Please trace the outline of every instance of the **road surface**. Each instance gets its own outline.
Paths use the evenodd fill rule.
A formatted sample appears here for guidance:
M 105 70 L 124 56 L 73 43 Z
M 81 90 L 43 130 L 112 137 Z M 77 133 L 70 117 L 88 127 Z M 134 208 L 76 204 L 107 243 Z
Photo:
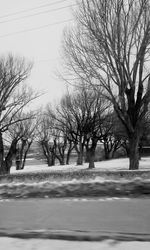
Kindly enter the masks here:
M 102 200 L 56 199 L 33 199 L 31 200 L 17 200 L 0 202 L 0 243 L 8 249 L 11 249 L 9 246 L 5 246 L 5 242 L 10 243 L 11 247 L 16 244 L 19 245 L 27 243 L 26 239 L 28 239 L 28 243 L 34 243 L 35 249 L 40 249 L 35 245 L 42 241 L 38 244 L 47 244 L 46 242 L 52 242 L 57 245 L 62 241 L 57 241 L 57 239 L 73 240 L 66 244 L 72 244 L 71 250 L 74 244 L 79 244 L 78 240 L 85 244 L 85 249 L 101 249 L 102 244 L 104 249 L 150 249 L 150 199 L 114 199 Z M 97 242 L 103 239 L 108 240 L 108 238 L 128 241 L 120 244 L 125 244 L 127 248 L 113 248 L 114 246 L 110 245 L 105 248 L 103 244 L 107 244 L 103 242 Z M 69 249 L 70 246 L 62 248 L 53 247 L 52 249 Z M 21 239 L 8 238 L 4 238 L 7 237 L 17 237 Z M 148 244 L 149 248 L 145 248 L 145 244 Z M 48 249 L 47 245 L 41 249 Z M 26 245 L 26 249 L 32 249 Z M 89 244 L 85 240 L 90 240 Z M 12 243 L 17 241 L 21 243 Z M 134 247 L 132 244 L 135 240 Z M 142 243 L 138 241 L 146 241 Z M 20 249 L 16 247 L 12 249 Z
M 93 231 L 91 232 L 98 231 L 102 232 L 106 231 L 111 232 L 136 233 L 150 233 L 150 199 L 119 199 L 113 200 L 109 199 L 105 200 L 101 200 L 58 199 L 34 199 L 30 200 L 15 200 L 7 202 L 0 202 L 0 229 L 2 228 L 8 230 L 15 230 L 19 229 L 34 230 L 46 229 L 51 230 L 70 230 Z

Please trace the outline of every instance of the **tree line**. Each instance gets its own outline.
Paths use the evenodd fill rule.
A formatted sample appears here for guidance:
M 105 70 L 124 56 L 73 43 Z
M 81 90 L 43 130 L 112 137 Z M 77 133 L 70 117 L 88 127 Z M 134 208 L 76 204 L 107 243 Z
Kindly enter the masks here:
M 142 142 L 148 133 L 149 129 L 150 80 L 150 68 L 149 64 L 150 54 L 150 4 L 149 0 L 82 0 L 77 3 L 78 7 L 75 13 L 75 23 L 64 31 L 62 50 L 64 70 L 61 76 L 63 80 L 75 87 L 72 93 L 67 93 L 62 99 L 58 105 L 54 108 L 49 104 L 40 116 L 37 112 L 28 110 L 27 108 L 31 101 L 38 97 L 39 95 L 26 86 L 25 81 L 28 77 L 32 68 L 32 64 L 24 59 L 10 55 L 0 58 L 0 168 L 0 174 L 9 173 L 12 165 L 12 161 L 16 155 L 16 159 L 17 168 L 23 168 L 27 152 L 32 142 L 33 138 L 37 138 L 49 165 L 54 165 L 56 157 L 59 160 L 60 164 L 64 164 L 64 155 L 67 155 L 67 164 L 69 161 L 70 154 L 73 149 L 77 152 L 77 164 L 82 164 L 83 160 L 83 153 L 85 150 L 90 169 L 94 167 L 94 162 L 95 152 L 98 142 L 103 142 L 106 158 L 113 157 L 114 152 L 120 147 L 124 147 L 129 158 L 129 169 L 133 170 L 139 168 L 140 150 Z M 20 164 L 19 159 L 23 159 Z
M 63 50 L 64 54 L 65 76 L 63 74 L 63 79 L 75 85 L 80 85 L 84 82 L 87 86 L 92 87 L 98 86 L 102 88 L 104 97 L 110 101 L 119 120 L 124 128 L 128 138 L 129 148 L 129 169 L 133 170 L 139 168 L 139 145 L 143 134 L 145 121 L 148 115 L 150 99 L 150 68 L 149 64 L 150 54 L 150 0 L 130 0 L 126 1 L 122 0 L 82 0 L 78 2 L 78 7 L 75 16 L 76 22 L 64 31 Z
M 76 165 L 82 165 L 84 161 L 89 163 L 89 168 L 95 168 L 95 155 L 98 145 L 100 144 L 104 150 L 104 159 L 108 160 L 114 158 L 116 151 L 122 149 L 124 156 L 128 156 L 129 148 L 129 142 L 127 134 L 116 113 L 111 102 L 104 98 L 101 88 L 90 89 L 83 85 L 79 87 L 75 87 L 71 93 L 66 93 L 58 104 L 54 106 L 48 104 L 41 115 L 41 121 L 38 127 L 38 142 L 43 151 L 43 153 L 49 166 L 55 165 L 56 160 L 59 161 L 60 165 L 69 164 L 70 158 L 72 151 L 76 152 L 77 158 Z

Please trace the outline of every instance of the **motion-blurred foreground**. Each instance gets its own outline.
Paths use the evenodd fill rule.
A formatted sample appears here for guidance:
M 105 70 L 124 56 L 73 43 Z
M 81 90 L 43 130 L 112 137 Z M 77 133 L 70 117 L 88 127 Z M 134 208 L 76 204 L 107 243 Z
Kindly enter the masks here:
M 105 179 L 100 177 L 96 177 L 95 179 L 87 180 L 81 179 L 79 180 L 75 179 L 67 181 L 68 180 L 62 180 L 54 181 L 56 180 L 48 181 L 44 181 L 34 182 L 34 180 L 29 182 L 16 182 L 4 183 L 6 182 L 0 184 L 0 200 L 4 199 L 41 198 L 53 198 L 57 197 L 61 198 L 66 197 L 89 197 L 87 198 L 94 197 L 150 197 L 150 179 L 135 178 L 131 180 L 124 179 L 116 180 Z
M 46 249 L 61 250 L 77 249 L 80 245 L 81 249 L 92 250 L 112 250 L 149 249 L 150 243 L 150 226 L 149 222 L 150 214 L 150 173 L 148 169 L 149 160 L 148 158 L 141 161 L 143 167 L 138 171 L 129 171 L 124 168 L 126 164 L 126 159 L 98 163 L 94 170 L 87 170 L 86 167 L 65 166 L 46 169 L 43 165 L 43 170 L 39 171 L 33 167 L 29 170 L 18 171 L 8 176 L 1 177 L 0 182 L 0 242 L 2 250 L 7 249 L 17 250 L 18 249 Z
M 150 212 L 149 208 L 150 204 L 150 199 L 74 199 L 41 199 L 15 200 L 9 200 L 0 203 L 0 220 L 1 224 L 0 229 L 0 243 L 3 244 L 4 249 L 42 249 L 67 249 L 76 249 L 79 245 L 83 247 L 82 249 L 135 249 L 149 249 L 150 235 L 150 223 L 149 225 Z M 2 239 L 5 235 L 6 239 Z

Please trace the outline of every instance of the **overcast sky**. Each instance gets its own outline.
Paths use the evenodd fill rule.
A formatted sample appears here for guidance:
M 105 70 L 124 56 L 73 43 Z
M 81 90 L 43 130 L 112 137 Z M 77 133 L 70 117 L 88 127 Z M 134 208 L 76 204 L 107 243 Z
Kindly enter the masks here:
M 35 90 L 42 90 L 47 93 L 37 101 L 42 105 L 49 101 L 53 102 L 59 98 L 65 92 L 65 84 L 56 78 L 55 73 L 56 69 L 60 67 L 60 52 L 63 29 L 67 25 L 71 25 L 71 21 L 66 21 L 73 18 L 71 9 L 75 7 L 70 7 L 71 4 L 75 4 L 75 0 L 21 0 L 0 0 L 0 54 L 6 54 L 10 52 L 16 55 L 23 56 L 34 62 L 32 73 L 28 81 Z

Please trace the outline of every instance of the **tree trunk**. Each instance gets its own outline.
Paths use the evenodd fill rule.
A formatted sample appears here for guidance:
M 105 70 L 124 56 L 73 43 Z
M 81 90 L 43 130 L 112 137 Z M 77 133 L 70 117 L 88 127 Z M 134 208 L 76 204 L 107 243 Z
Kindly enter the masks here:
M 88 158 L 89 164 L 88 168 L 91 169 L 95 168 L 95 162 L 94 164 L 95 158 L 95 148 L 90 148 L 88 151 Z
M 4 164 L 3 160 L 4 162 L 4 150 L 3 139 L 1 131 L 0 134 L 0 175 L 5 174 L 5 168 L 3 162 Z
M 103 144 L 104 146 L 105 159 L 108 160 L 113 159 L 116 151 L 117 151 L 117 146 L 116 148 L 115 143 L 111 143 L 106 141 L 105 143 L 105 140 Z
M 56 154 L 56 158 L 58 159 L 60 165 L 65 165 L 65 153 L 63 151 L 60 155 Z
M 55 166 L 55 156 L 52 152 L 51 157 L 51 166 Z
M 83 151 L 84 147 L 81 141 L 79 144 L 80 145 L 75 145 L 75 149 L 77 153 L 77 163 L 75 164 L 79 165 L 82 165 L 83 163 Z
M 89 150 L 90 145 L 89 147 L 90 138 L 88 139 L 87 139 L 85 147 L 86 150 L 85 155 L 85 160 L 84 158 L 85 162 L 85 163 L 89 163 L 89 152 L 90 148 Z
M 54 166 L 55 166 L 56 155 L 54 151 L 53 152 L 53 148 L 52 150 L 48 152 L 47 157 L 47 163 L 49 167 Z
M 133 135 L 129 140 L 130 153 L 129 154 L 129 170 L 135 170 L 139 169 L 139 148 L 138 150 L 139 144 L 139 136 Z
M 54 156 L 51 152 L 51 154 L 48 154 L 46 158 L 47 162 L 47 165 L 50 167 L 55 165 L 55 154 Z
M 32 143 L 32 141 L 28 142 L 28 144 L 26 150 L 25 150 L 22 163 L 21 170 L 23 170 L 25 166 L 27 155 Z
M 69 147 L 66 154 L 66 165 L 69 165 L 71 153 L 74 148 L 74 144 L 72 147 L 72 142 L 69 142 Z
M 7 174 L 10 174 L 10 169 L 12 165 L 12 161 L 13 160 L 9 159 L 6 161 L 6 159 L 4 163 L 5 169 Z
M 58 159 L 60 165 L 65 165 L 65 155 L 61 155 L 61 156 L 56 154 L 56 158 Z
M 104 147 L 105 159 L 106 160 L 107 160 L 111 159 L 111 155 L 108 147 L 108 143 L 106 142 L 103 143 Z
M 22 169 L 22 163 L 20 159 L 16 159 L 16 170 L 18 170 Z
M 6 167 L 5 161 L 2 161 L 1 164 L 0 171 L 0 175 L 2 175 L 9 174 L 10 170 L 9 172 Z
M 141 160 L 142 154 L 143 146 L 140 142 L 139 144 L 139 160 Z
M 52 161 L 50 157 L 45 157 L 47 158 L 46 161 L 47 159 L 47 164 L 49 167 L 52 166 Z
M 16 137 L 12 142 L 6 157 L 5 158 L 4 160 L 4 151 L 3 142 L 2 133 L 0 133 L 0 172 L 1 176 L 3 174 L 8 174 L 10 173 L 10 169 L 12 165 L 12 161 L 16 155 L 16 148 L 18 140 Z
M 16 162 L 16 170 L 20 170 L 22 165 L 22 160 L 21 156 L 22 158 L 20 150 L 18 147 L 16 150 L 16 156 L 15 154 Z
M 47 141 L 42 141 L 41 144 L 44 156 L 45 156 L 46 160 L 48 166 L 50 167 L 55 165 L 55 150 L 54 148 L 50 148 L 49 143 L 48 145 Z
M 83 151 L 79 151 L 78 153 L 77 151 L 77 165 L 82 165 L 83 163 Z
M 95 168 L 95 162 L 94 164 L 95 158 L 95 153 L 97 145 L 98 139 L 93 137 L 92 140 L 92 144 L 90 148 L 88 150 L 88 155 L 87 155 L 89 163 L 89 169 L 91 169 Z
M 69 165 L 70 161 L 71 150 L 68 150 L 67 154 L 66 155 L 66 165 Z
M 25 145 L 26 147 L 27 140 L 21 139 L 21 147 L 18 147 L 18 151 L 16 155 L 16 170 L 20 170 L 24 168 L 24 164 L 25 164 L 23 157 L 24 158 L 23 156 L 24 152 Z
M 89 163 L 89 146 L 86 146 L 85 160 L 85 163 Z
M 64 156 L 60 161 L 60 165 L 65 165 L 65 161 Z
M 10 172 L 10 169 L 12 165 L 12 161 L 16 155 L 16 148 L 18 140 L 16 137 L 12 142 L 8 153 L 5 159 L 5 161 L 3 161 L 3 166 L 7 174 L 11 173 Z

